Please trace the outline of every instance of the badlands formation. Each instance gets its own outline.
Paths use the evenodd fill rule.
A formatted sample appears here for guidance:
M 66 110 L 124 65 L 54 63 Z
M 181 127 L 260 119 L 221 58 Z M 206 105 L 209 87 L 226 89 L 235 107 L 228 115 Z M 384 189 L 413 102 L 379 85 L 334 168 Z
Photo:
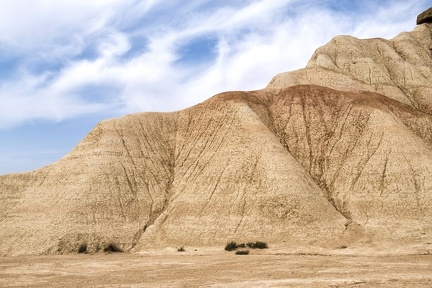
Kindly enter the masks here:
M 432 240 L 432 24 L 426 13 L 414 31 L 400 34 L 392 40 L 376 39 L 361 40 L 348 36 L 338 36 L 316 51 L 306 68 L 276 75 L 265 89 L 249 92 L 228 92 L 217 95 L 194 107 L 173 113 L 139 113 L 101 122 L 72 151 L 57 162 L 32 172 L 0 176 L 0 255 L 26 255 L 76 253 L 81 245 L 86 244 L 89 252 L 95 252 L 112 242 L 126 251 L 140 251 L 150 248 L 189 246 L 223 246 L 228 241 L 265 241 L 271 244 L 334 247 L 341 245 L 390 248 L 396 245 L 423 245 Z

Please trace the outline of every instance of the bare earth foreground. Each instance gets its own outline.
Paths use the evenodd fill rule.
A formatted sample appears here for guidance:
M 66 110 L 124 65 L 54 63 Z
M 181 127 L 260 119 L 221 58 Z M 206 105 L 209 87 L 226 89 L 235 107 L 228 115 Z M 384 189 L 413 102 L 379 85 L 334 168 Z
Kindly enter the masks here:
M 253 250 L 250 255 L 236 255 L 232 252 L 223 251 L 219 248 L 196 249 L 188 248 L 186 252 L 178 252 L 173 248 L 160 251 L 136 254 L 120 253 L 112 254 L 41 256 L 0 257 L 0 287 L 7 287 L 211 287 L 432 287 L 432 254 L 408 254 L 397 251 L 393 254 L 376 251 L 342 249 L 310 253 L 298 251 L 286 251 L 271 249 L 260 251 Z

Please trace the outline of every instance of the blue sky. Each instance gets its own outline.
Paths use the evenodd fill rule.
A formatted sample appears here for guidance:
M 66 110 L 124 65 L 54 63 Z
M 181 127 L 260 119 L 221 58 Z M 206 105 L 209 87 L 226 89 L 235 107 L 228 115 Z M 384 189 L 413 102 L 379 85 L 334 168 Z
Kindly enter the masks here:
M 380 37 L 392 38 L 400 32 L 414 30 L 417 15 L 429 7 L 428 1 L 401 1 L 263 0 L 197 1 L 159 0 L 138 1 L 134 0 L 13 0 L 0 0 L 0 174 L 32 170 L 54 162 L 66 154 L 101 120 L 136 112 L 153 111 L 173 111 L 186 108 L 203 101 L 216 93 L 232 90 L 251 90 L 263 88 L 276 73 L 303 68 L 315 50 L 337 35 L 347 34 L 362 38 Z

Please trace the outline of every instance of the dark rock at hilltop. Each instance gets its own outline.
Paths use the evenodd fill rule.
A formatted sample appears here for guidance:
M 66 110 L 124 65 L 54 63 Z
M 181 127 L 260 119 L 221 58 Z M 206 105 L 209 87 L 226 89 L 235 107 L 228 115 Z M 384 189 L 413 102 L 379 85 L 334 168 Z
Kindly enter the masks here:
M 425 23 L 432 23 L 432 7 L 430 8 L 418 15 L 417 20 L 417 25 L 419 25 Z

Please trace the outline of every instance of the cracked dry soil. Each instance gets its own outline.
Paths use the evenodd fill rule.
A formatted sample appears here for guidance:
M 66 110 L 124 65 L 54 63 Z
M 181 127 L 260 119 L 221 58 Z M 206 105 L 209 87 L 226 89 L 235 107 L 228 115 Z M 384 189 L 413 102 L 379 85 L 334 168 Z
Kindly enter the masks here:
M 254 251 L 249 255 L 243 256 L 217 249 L 198 249 L 179 253 L 174 249 L 137 254 L 110 254 L 4 257 L 0 259 L 0 287 L 7 287 L 432 287 L 432 255 L 407 255 L 383 254 L 358 251 L 353 254 L 347 249 L 338 253 L 284 253 L 280 251 Z

